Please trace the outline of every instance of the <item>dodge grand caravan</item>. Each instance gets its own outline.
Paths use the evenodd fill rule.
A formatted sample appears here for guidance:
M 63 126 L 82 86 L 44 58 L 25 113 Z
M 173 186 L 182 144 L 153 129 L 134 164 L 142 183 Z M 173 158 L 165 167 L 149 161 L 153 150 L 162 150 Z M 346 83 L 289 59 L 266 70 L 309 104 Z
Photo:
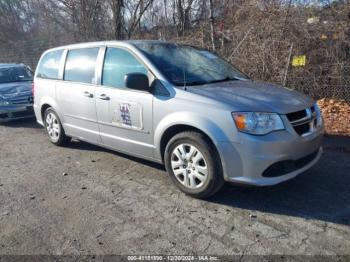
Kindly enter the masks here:
M 164 164 L 173 182 L 184 192 L 195 197 L 203 198 L 215 194 L 226 181 L 230 182 L 260 186 L 274 185 L 292 178 L 308 169 L 318 161 L 322 153 L 323 122 L 319 107 L 312 99 L 295 91 L 271 84 L 253 81 L 224 60 L 211 52 L 190 46 L 158 41 L 111 41 L 79 44 L 55 48 L 47 51 L 42 55 L 35 74 L 34 89 L 34 109 L 38 123 L 45 127 L 51 142 L 61 146 L 71 138 L 77 139 L 135 156 Z

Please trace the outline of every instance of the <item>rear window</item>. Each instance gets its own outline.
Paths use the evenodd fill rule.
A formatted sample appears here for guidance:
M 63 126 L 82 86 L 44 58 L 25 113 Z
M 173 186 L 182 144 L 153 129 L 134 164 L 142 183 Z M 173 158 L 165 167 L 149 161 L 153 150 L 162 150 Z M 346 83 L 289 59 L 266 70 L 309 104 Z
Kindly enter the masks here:
M 56 50 L 58 51 L 53 51 L 46 54 L 45 54 L 41 60 L 37 70 L 37 77 L 41 78 L 54 79 L 58 79 L 59 75 L 59 66 L 61 59 L 63 51 L 64 50 Z
M 80 49 L 70 50 L 68 53 L 65 68 L 64 76 L 64 80 L 91 84 L 94 83 L 95 77 L 95 66 L 99 49 L 100 48 L 86 48 L 84 49 Z

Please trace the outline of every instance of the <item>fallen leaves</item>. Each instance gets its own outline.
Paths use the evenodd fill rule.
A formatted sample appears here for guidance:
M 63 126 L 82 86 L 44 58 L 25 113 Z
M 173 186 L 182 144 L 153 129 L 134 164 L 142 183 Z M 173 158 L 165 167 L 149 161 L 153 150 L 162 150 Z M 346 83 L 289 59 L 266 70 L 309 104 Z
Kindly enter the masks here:
M 325 131 L 327 134 L 338 135 L 350 136 L 350 104 L 342 100 L 330 99 L 324 98 L 317 101 L 321 109 L 325 124 Z

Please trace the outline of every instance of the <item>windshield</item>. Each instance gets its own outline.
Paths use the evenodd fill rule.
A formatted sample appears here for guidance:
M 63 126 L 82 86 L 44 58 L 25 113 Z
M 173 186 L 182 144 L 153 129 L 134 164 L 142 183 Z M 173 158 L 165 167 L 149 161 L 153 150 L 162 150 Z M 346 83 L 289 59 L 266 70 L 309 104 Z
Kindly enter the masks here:
M 144 43 L 140 42 L 135 44 L 152 62 L 170 82 L 177 86 L 190 85 L 199 85 L 223 81 L 247 79 L 247 76 L 242 73 L 230 64 L 211 52 L 184 45 L 180 45 L 169 43 Z
M 31 71 L 27 68 L 23 66 L 18 66 L 16 67 L 0 68 L 0 83 L 20 82 L 25 81 L 31 81 L 33 80 L 33 76 Z

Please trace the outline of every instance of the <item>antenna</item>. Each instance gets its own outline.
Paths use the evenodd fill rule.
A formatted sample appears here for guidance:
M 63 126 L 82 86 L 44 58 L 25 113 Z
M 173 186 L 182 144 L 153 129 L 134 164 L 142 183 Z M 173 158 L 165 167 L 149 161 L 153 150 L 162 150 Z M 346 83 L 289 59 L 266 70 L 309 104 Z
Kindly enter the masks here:
M 184 86 L 184 90 L 186 91 L 187 90 L 186 85 L 186 74 L 184 68 L 182 67 L 183 74 Z

